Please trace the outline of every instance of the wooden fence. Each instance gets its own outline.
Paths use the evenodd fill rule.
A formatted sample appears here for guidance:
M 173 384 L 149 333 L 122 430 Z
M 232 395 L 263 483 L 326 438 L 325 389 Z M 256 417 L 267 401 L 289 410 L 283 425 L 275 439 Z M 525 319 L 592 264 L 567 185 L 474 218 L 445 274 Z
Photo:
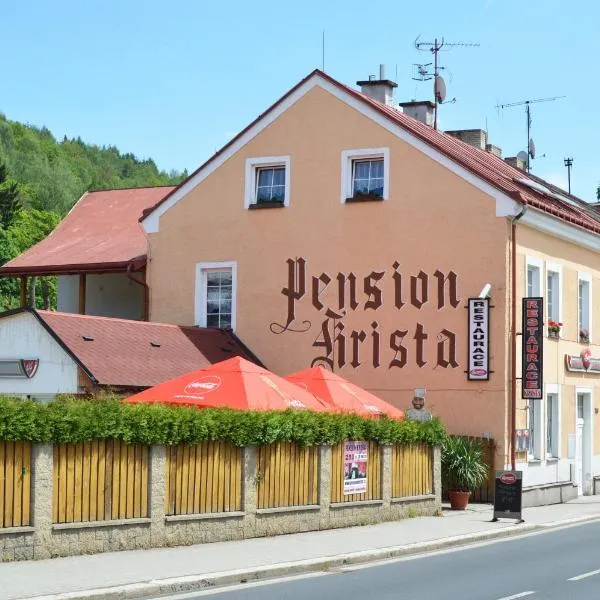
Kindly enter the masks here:
M 471 436 L 466 436 L 471 439 L 479 442 L 483 449 L 484 459 L 488 469 L 486 480 L 477 488 L 473 491 L 470 497 L 470 502 L 479 503 L 492 503 L 494 500 L 494 487 L 495 481 L 494 460 L 496 444 L 493 439 Z M 442 492 L 442 497 L 444 501 L 448 501 L 448 491 L 443 483 Z
M 392 497 L 397 498 L 433 494 L 433 447 L 423 444 L 413 444 L 411 445 L 394 445 L 392 449 Z
M 359 494 L 352 494 L 344 495 L 344 443 L 332 447 L 331 482 L 331 502 L 335 503 L 372 500 L 377 500 L 382 498 L 381 479 L 381 453 L 379 445 L 375 442 L 368 442 L 367 471 L 367 491 Z
M 4 528 L 11 527 L 27 526 L 31 525 L 30 518 L 31 492 L 31 458 L 32 448 L 30 442 L 19 441 L 15 442 L 7 441 L 0 441 L 0 527 Z
M 319 448 L 315 447 L 304 448 L 294 443 L 283 442 L 259 447 L 257 461 L 258 492 L 257 505 L 258 509 L 310 505 L 315 505 L 319 503 L 318 492 Z
M 225 442 L 205 442 L 192 446 L 183 444 L 169 447 L 167 451 L 167 482 L 166 515 L 178 515 L 240 511 L 242 504 L 242 449 Z
M 97 440 L 91 442 L 76 444 L 62 444 L 54 446 L 53 469 L 53 522 L 60 523 L 83 522 L 148 517 L 148 447 L 140 445 L 129 445 L 117 440 Z

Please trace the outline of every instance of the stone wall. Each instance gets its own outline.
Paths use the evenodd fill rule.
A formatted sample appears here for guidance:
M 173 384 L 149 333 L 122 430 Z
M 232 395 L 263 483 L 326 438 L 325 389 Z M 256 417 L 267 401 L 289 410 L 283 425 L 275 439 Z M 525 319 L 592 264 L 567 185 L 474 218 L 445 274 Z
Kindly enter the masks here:
M 391 478 L 392 450 L 391 446 L 382 446 L 382 499 L 376 501 L 330 504 L 331 447 L 320 447 L 319 504 L 292 508 L 257 509 L 256 478 L 256 447 L 244 448 L 244 462 L 242 500 L 243 511 L 235 512 L 177 516 L 167 516 L 165 512 L 166 477 L 166 450 L 164 446 L 153 446 L 150 453 L 149 478 L 149 518 L 58 524 L 52 524 L 52 500 L 53 449 L 51 445 L 38 445 L 34 447 L 32 461 L 32 526 L 0 529 L 0 557 L 2 561 L 35 559 L 113 551 L 213 542 L 368 524 L 423 515 L 432 515 L 441 511 L 441 465 L 439 447 L 434 450 L 433 495 L 397 499 L 391 497 Z

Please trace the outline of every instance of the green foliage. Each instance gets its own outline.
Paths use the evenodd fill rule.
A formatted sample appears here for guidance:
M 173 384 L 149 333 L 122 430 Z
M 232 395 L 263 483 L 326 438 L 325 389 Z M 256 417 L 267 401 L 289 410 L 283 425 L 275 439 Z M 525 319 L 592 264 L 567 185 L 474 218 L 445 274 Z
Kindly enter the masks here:
M 442 472 L 442 478 L 450 491 L 471 491 L 483 483 L 487 475 L 488 468 L 485 462 L 483 448 L 478 441 L 462 436 L 448 436 L 442 445 L 442 456 L 441 460 Z
M 8 179 L 6 166 L 0 162 L 0 227 L 4 229 L 8 228 L 14 221 L 16 217 L 23 207 L 19 196 L 18 186 L 16 182 Z
M 344 440 L 372 440 L 387 444 L 393 443 L 404 444 L 419 442 L 430 444 L 441 444 L 446 438 L 445 429 L 438 419 L 425 423 L 410 421 L 397 421 L 385 418 L 374 420 L 357 416 L 303 411 L 269 412 L 238 411 L 227 409 L 199 409 L 187 407 L 174 407 L 157 404 L 123 404 L 113 397 L 86 400 L 66 398 L 44 405 L 26 400 L 0 397 L 0 440 L 28 440 L 36 442 L 78 443 L 95 439 L 117 438 L 128 443 L 159 444 L 197 443 L 207 440 L 225 440 L 237 446 L 270 444 L 279 441 L 293 441 L 305 446 L 339 443 Z
M 139 159 L 131 153 L 121 153 L 115 146 L 101 147 L 84 143 L 80 138 L 57 141 L 49 130 L 11 121 L 0 113 L 0 265 L 15 257 L 48 235 L 59 221 L 85 192 L 91 189 L 104 189 L 179 184 L 188 173 L 160 171 L 152 159 Z M 36 307 L 55 307 L 56 300 L 55 278 L 36 278 Z M 19 282 L 15 279 L 0 278 L 0 311 L 19 306 Z

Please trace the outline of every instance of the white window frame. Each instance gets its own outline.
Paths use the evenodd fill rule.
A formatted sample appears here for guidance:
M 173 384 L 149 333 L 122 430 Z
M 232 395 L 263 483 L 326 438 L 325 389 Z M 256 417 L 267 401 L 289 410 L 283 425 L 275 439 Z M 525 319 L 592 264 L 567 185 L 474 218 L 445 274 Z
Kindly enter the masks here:
M 544 420 L 544 429 L 546 434 L 544 438 L 546 445 L 545 451 L 547 460 L 559 459 L 561 455 L 561 410 L 562 406 L 561 397 L 561 386 L 558 384 L 545 384 L 545 391 Z M 552 417 L 552 436 L 555 448 L 555 452 L 551 452 L 547 445 L 547 427 L 548 423 L 547 414 L 548 395 L 554 396 L 556 400 L 553 404 L 552 408 L 553 412 Z
M 547 324 L 551 317 L 550 317 L 548 309 L 548 275 L 550 272 L 558 275 L 558 316 L 557 320 L 559 323 L 563 323 L 563 288 L 562 265 L 554 263 L 548 262 L 546 264 L 546 271 L 544 281 L 546 285 L 545 304 L 545 313 L 546 311 L 545 320 Z M 546 333 L 547 335 L 547 328 Z
M 524 289 L 524 297 L 528 297 L 528 267 L 530 266 L 535 267 L 539 269 L 540 277 L 540 297 L 545 297 L 545 280 L 544 265 L 542 260 L 536 257 L 526 256 L 525 259 L 525 266 Z M 546 315 L 543 316 L 546 318 Z
M 285 189 L 283 206 L 287 207 L 290 203 L 291 158 L 288 154 L 284 156 L 274 156 L 252 157 L 246 159 L 245 168 L 244 209 L 248 209 L 252 205 L 256 205 L 256 187 L 258 170 L 261 168 L 276 167 L 285 167 Z
M 237 304 L 236 300 L 237 292 L 237 261 L 227 261 L 225 262 L 202 262 L 196 264 L 195 299 L 195 324 L 199 327 L 207 327 L 207 314 L 206 310 L 207 304 L 207 271 L 231 269 L 232 277 L 232 288 L 231 327 L 234 332 L 236 328 L 236 320 Z
M 592 344 L 593 306 L 593 292 L 592 277 L 590 273 L 578 271 L 577 300 L 577 309 L 578 313 L 577 324 L 577 339 L 579 342 L 579 333 L 581 322 L 581 315 L 579 309 L 579 282 L 583 281 L 588 283 L 589 297 L 588 299 L 589 311 L 588 319 L 589 317 L 589 343 Z
M 390 187 L 389 183 L 390 167 L 390 152 L 388 147 L 382 147 L 380 148 L 367 148 L 347 150 L 342 151 L 341 156 L 341 196 L 340 200 L 342 204 L 349 198 L 353 198 L 353 161 L 360 160 L 372 160 L 383 159 L 384 163 L 384 180 L 382 200 L 388 200 Z
M 528 399 L 527 403 L 527 427 L 531 432 L 529 418 L 530 406 L 533 406 L 534 418 L 534 444 L 531 444 L 531 435 L 530 438 L 530 446 L 528 450 L 528 461 L 540 461 L 542 457 L 542 439 L 545 431 L 544 422 L 544 410 L 543 405 L 545 401 L 545 396 L 544 399 Z

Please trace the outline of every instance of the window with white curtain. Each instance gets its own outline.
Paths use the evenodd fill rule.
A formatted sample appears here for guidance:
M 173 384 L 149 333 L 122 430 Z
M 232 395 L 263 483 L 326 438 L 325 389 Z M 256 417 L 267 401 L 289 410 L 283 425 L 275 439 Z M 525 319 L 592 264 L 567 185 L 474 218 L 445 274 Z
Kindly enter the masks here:
M 527 297 L 541 297 L 541 269 L 539 266 L 531 264 L 527 264 Z
M 197 263 L 196 268 L 196 296 L 195 301 L 196 325 L 204 327 L 230 328 L 235 329 L 236 313 L 236 263 L 230 262 L 223 263 Z

